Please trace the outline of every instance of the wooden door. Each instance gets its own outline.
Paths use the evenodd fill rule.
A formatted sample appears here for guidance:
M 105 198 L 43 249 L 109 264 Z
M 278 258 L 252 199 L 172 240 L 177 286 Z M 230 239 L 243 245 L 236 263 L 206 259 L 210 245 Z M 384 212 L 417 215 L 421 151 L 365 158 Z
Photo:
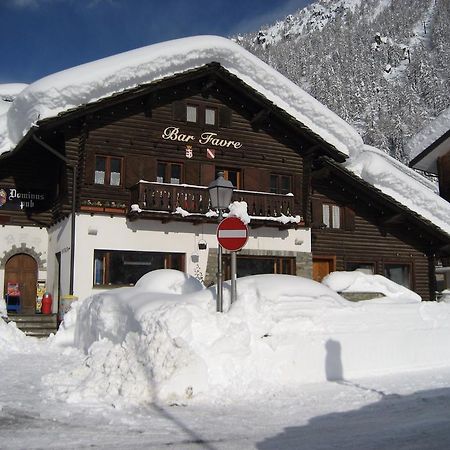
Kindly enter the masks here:
M 38 276 L 38 268 L 37 263 L 34 258 L 26 254 L 19 254 L 10 258 L 6 264 L 5 269 L 5 293 L 8 282 L 18 282 L 21 293 L 21 313 L 26 314 L 35 314 L 37 280 Z
M 327 275 L 335 270 L 335 257 L 313 257 L 313 280 L 320 282 Z

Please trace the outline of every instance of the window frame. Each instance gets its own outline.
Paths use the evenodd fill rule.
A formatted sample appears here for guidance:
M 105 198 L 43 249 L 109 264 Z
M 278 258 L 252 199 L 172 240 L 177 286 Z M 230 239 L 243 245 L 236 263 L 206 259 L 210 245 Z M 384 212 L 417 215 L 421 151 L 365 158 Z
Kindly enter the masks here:
M 269 178 L 269 184 L 270 182 L 269 191 L 271 193 L 281 195 L 285 195 L 292 194 L 293 192 L 293 178 L 291 174 L 275 173 L 270 173 Z M 282 180 L 284 179 L 288 179 L 289 181 L 289 188 L 288 192 L 281 192 L 283 191 L 282 186 Z M 272 179 L 276 179 L 276 182 L 275 193 L 272 186 Z
M 338 231 L 339 230 L 344 230 L 344 219 L 343 214 L 344 208 L 334 203 L 322 202 L 321 206 L 322 214 L 322 224 L 324 225 L 323 229 L 326 230 Z M 335 224 L 335 219 L 334 211 L 338 208 L 339 216 L 339 221 L 338 226 L 334 226 Z M 328 208 L 328 221 L 325 220 L 325 208 Z
M 98 155 L 97 152 L 94 156 L 93 184 L 97 186 L 104 186 L 116 188 L 119 188 L 123 186 L 124 170 L 124 164 L 123 162 L 124 158 L 120 156 L 111 155 L 107 155 L 99 153 Z M 120 163 L 120 184 L 111 184 L 111 160 L 118 160 Z M 105 172 L 104 183 L 96 183 L 97 162 L 97 158 L 105 158 Z
M 160 183 L 171 184 L 176 185 L 184 183 L 184 165 L 182 162 L 162 160 L 157 160 L 156 167 L 156 182 Z M 178 183 L 173 183 L 169 180 L 172 180 L 172 166 L 180 166 L 180 179 Z M 159 175 L 159 165 L 165 165 L 165 172 L 163 181 L 158 181 Z
M 225 180 L 229 180 L 229 172 L 236 172 L 236 177 L 237 181 L 236 186 L 235 184 L 233 189 L 238 190 L 242 189 L 242 176 L 243 174 L 241 169 L 240 168 L 230 167 L 225 167 L 215 166 L 215 179 L 216 179 L 219 172 L 223 172 Z
M 414 268 L 414 265 L 412 261 L 392 260 L 388 259 L 390 260 L 383 261 L 382 268 L 382 272 L 381 272 L 384 277 L 392 281 L 397 282 L 389 278 L 386 274 L 386 267 L 389 266 L 407 266 L 409 269 L 409 282 L 408 286 L 406 286 L 402 284 L 400 284 L 408 289 L 413 290 L 414 290 L 414 276 L 413 272 Z
M 272 263 L 274 271 L 269 273 L 278 274 L 283 274 L 296 275 L 296 258 L 293 256 L 263 255 L 257 255 L 237 254 L 237 269 L 239 272 L 239 260 L 264 260 L 268 261 Z M 227 253 L 223 255 L 224 259 L 224 277 L 229 280 L 231 276 L 231 255 Z
M 376 261 L 353 260 L 352 260 L 346 260 L 344 264 L 345 270 L 346 271 L 354 271 L 358 270 L 358 268 L 354 269 L 352 269 L 348 267 L 350 264 L 354 265 L 367 266 L 372 266 L 373 271 L 372 272 L 373 275 L 377 274 L 377 265 Z
M 135 250 L 107 249 L 94 249 L 93 256 L 93 277 L 92 282 L 93 288 L 103 288 L 120 287 L 134 285 L 136 283 L 112 283 L 111 278 L 112 254 L 114 253 L 118 254 L 123 253 L 123 258 L 129 253 L 155 255 L 162 256 L 164 259 L 164 268 L 172 268 L 180 266 L 177 270 L 181 270 L 184 272 L 186 269 L 186 254 L 181 252 L 159 252 Z M 100 275 L 102 279 L 102 283 L 97 283 L 97 270 L 101 271 Z M 129 265 L 145 266 L 145 263 L 139 264 L 139 260 L 134 264 Z M 102 267 L 98 266 L 96 261 L 102 259 Z M 178 264 L 174 259 L 175 255 L 179 259 Z M 152 269 L 157 270 L 158 268 Z

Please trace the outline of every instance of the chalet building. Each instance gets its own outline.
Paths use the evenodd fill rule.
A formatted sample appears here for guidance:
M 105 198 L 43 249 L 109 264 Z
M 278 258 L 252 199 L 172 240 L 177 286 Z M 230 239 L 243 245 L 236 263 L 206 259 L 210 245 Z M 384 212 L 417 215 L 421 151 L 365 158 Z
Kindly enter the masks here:
M 431 123 L 423 130 L 414 137 L 409 144 L 410 149 L 413 157 L 409 165 L 413 168 L 426 173 L 436 176 L 438 180 L 439 192 L 441 197 L 450 202 L 450 108 L 444 111 Z M 437 275 L 438 291 L 445 289 L 450 289 L 450 259 L 444 258 L 439 260 L 436 269 Z
M 82 298 L 103 289 L 133 285 L 146 271 L 174 267 L 213 284 L 217 265 L 216 214 L 211 209 L 207 188 L 220 171 L 235 187 L 233 201 L 246 201 L 251 218 L 249 243 L 238 255 L 238 276 L 260 273 L 278 273 L 320 278 L 331 271 L 358 269 L 384 275 L 417 291 L 426 300 L 434 298 L 434 257 L 449 250 L 450 236 L 445 230 L 363 180 L 345 167 L 344 162 L 364 144 L 358 134 L 347 124 L 291 82 L 234 43 L 217 37 L 197 37 L 152 46 L 55 74 L 33 84 L 16 97 L 7 114 L 9 134 L 2 133 L 0 164 L 0 219 L 3 229 L 0 251 L 0 275 L 6 296 L 9 281 L 20 283 L 22 313 L 35 310 L 35 284 L 42 279 L 54 299 L 53 312 L 58 311 L 60 298 L 70 293 Z

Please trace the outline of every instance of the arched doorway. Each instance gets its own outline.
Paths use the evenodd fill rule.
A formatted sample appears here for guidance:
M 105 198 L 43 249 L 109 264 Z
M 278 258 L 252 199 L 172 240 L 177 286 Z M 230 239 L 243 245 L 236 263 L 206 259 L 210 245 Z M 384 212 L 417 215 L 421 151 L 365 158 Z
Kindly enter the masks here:
M 4 292 L 6 292 L 7 284 L 9 282 L 14 282 L 19 283 L 21 294 L 21 313 L 26 314 L 35 314 L 36 296 L 36 290 L 38 274 L 38 266 L 36 260 L 28 254 L 16 254 L 7 261 L 5 268 L 5 281 Z

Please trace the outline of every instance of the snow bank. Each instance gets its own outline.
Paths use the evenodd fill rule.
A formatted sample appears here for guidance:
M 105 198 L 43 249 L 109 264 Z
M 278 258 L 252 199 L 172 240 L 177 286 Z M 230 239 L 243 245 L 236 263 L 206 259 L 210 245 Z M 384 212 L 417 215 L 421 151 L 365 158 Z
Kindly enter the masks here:
M 385 296 L 382 301 L 387 302 L 421 302 L 421 297 L 412 291 L 380 275 L 371 275 L 356 271 L 348 272 L 343 271 L 339 272 L 333 272 L 328 275 L 322 280 L 322 284 L 337 292 L 360 293 L 380 293 Z
M 7 323 L 0 317 L 0 358 L 11 352 L 22 352 L 26 353 L 35 351 L 37 347 L 37 340 L 34 338 L 28 337 L 20 330 L 19 330 L 14 322 Z
M 229 307 L 229 285 L 225 289 L 226 314 L 215 313 L 215 288 L 205 289 L 187 276 L 173 271 L 157 271 L 143 278 L 136 287 L 120 289 L 102 293 L 85 300 L 79 308 L 75 334 L 75 345 L 86 353 L 85 364 L 75 370 L 61 372 L 48 376 L 45 381 L 57 397 L 70 402 L 100 402 L 118 407 L 160 401 L 177 404 L 189 401 L 210 401 L 227 402 L 242 396 L 266 396 L 283 389 L 300 388 L 304 383 L 439 366 L 450 366 L 450 305 L 443 303 L 400 303 L 382 304 L 372 301 L 353 303 L 345 300 L 326 286 L 304 278 L 284 275 L 261 275 L 237 279 L 238 301 Z
M 432 222 L 450 236 L 450 203 L 436 194 L 436 188 L 433 183 L 377 148 L 365 145 L 360 153 L 346 161 L 343 166 L 406 207 Z
M 212 62 L 217 62 L 248 85 L 255 89 L 279 107 L 283 109 L 319 136 L 345 154 L 356 151 L 362 144 L 362 139 L 352 127 L 296 85 L 259 59 L 230 40 L 216 36 L 197 36 L 160 43 L 137 49 L 65 70 L 51 75 L 34 82 L 17 96 L 7 114 L 7 127 L 0 130 L 0 153 L 10 150 L 17 144 L 34 123 L 41 119 L 54 117 L 59 113 L 110 96 L 115 93 L 193 69 Z

